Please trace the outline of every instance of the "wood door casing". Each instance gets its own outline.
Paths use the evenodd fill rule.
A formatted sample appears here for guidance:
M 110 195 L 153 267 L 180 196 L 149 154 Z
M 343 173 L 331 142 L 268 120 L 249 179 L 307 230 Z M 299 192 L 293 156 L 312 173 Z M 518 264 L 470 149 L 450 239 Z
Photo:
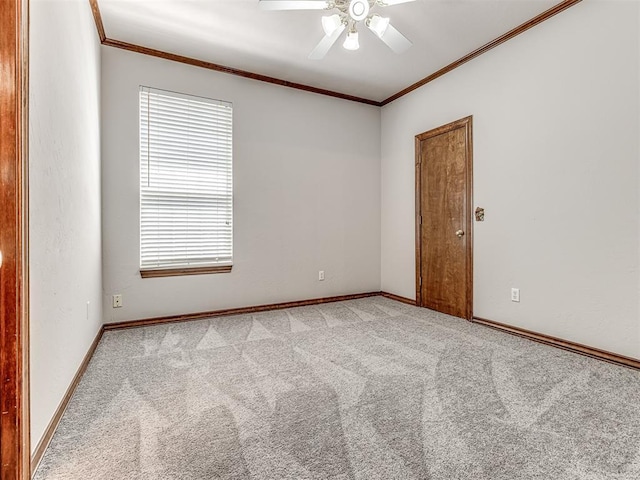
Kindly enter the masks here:
M 0 98 L 0 251 L 3 257 L 0 268 L 0 393 L 0 479 L 5 480 L 25 480 L 30 478 L 29 458 L 30 452 L 29 440 L 28 321 L 28 212 L 27 208 L 28 122 L 27 116 L 28 104 L 27 86 L 28 80 L 28 0 L 0 0 Z
M 416 136 L 416 295 L 417 305 L 467 319 L 472 319 L 473 281 L 472 248 L 473 244 L 472 225 L 472 116 L 462 119 Z M 458 229 L 464 232 L 460 238 L 456 234 Z

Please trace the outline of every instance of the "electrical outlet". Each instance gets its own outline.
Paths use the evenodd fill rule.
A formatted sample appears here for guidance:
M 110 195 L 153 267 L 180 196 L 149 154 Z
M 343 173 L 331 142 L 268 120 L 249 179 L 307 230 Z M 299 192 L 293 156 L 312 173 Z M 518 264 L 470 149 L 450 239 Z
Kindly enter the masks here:
M 121 308 L 123 305 L 123 301 L 122 296 L 121 294 L 117 294 L 112 296 L 112 307 L 115 308 Z
M 325 279 L 325 272 L 321 270 L 320 272 L 319 270 L 318 279 L 320 281 L 324 281 Z
M 517 288 L 512 288 L 511 291 L 511 301 L 514 302 L 520 302 L 520 290 Z

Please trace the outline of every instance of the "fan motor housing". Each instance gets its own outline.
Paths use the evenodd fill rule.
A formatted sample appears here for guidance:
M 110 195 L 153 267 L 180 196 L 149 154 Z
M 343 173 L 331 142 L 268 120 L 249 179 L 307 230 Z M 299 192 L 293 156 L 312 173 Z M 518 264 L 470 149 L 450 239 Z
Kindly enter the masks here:
M 368 0 L 351 0 L 349 7 L 349 16 L 355 21 L 359 21 L 364 20 L 367 16 L 369 12 L 370 8 Z

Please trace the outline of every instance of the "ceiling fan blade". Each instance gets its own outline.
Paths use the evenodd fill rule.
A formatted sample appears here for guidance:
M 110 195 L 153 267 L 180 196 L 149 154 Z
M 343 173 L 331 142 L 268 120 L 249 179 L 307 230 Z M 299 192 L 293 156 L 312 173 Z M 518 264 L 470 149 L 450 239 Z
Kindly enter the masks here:
M 262 10 L 321 10 L 329 8 L 329 2 L 324 0 L 260 0 L 259 5 Z
M 390 24 L 389 24 L 386 29 L 383 35 L 379 37 L 389 48 L 397 54 L 403 53 L 407 50 L 412 46 L 412 42 L 408 39 Z
M 340 36 L 346 27 L 344 24 L 339 27 L 330 35 L 325 35 L 309 55 L 310 59 L 318 60 L 324 58 L 330 49 Z
M 377 0 L 377 3 L 381 6 L 390 6 L 398 4 L 412 2 L 417 0 Z

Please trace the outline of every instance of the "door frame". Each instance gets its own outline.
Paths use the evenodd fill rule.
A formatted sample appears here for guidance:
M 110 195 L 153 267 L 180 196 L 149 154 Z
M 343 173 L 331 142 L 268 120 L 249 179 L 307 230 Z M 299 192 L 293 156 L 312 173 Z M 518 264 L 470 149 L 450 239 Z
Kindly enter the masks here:
M 461 128 L 465 128 L 466 138 L 466 180 L 465 185 L 466 197 L 463 203 L 465 211 L 464 223 L 466 242 L 466 249 L 465 253 L 467 265 L 466 276 L 466 310 L 465 318 L 470 321 L 473 316 L 473 217 L 472 209 L 473 204 L 473 115 L 461 119 L 425 132 L 415 136 L 415 235 L 416 255 L 415 259 L 416 271 L 415 283 L 416 287 L 416 305 L 422 307 L 423 303 L 421 284 L 422 262 L 422 249 L 421 224 L 428 219 L 423 218 L 421 208 L 422 189 L 426 189 L 421 180 L 421 142 L 426 139 L 431 138 Z
M 29 401 L 28 352 L 29 343 L 28 306 L 28 167 L 28 44 L 29 0 L 0 0 L 0 243 L 0 250 L 4 256 L 0 269 L 0 409 L 0 477 L 4 480 L 25 480 L 30 478 Z

